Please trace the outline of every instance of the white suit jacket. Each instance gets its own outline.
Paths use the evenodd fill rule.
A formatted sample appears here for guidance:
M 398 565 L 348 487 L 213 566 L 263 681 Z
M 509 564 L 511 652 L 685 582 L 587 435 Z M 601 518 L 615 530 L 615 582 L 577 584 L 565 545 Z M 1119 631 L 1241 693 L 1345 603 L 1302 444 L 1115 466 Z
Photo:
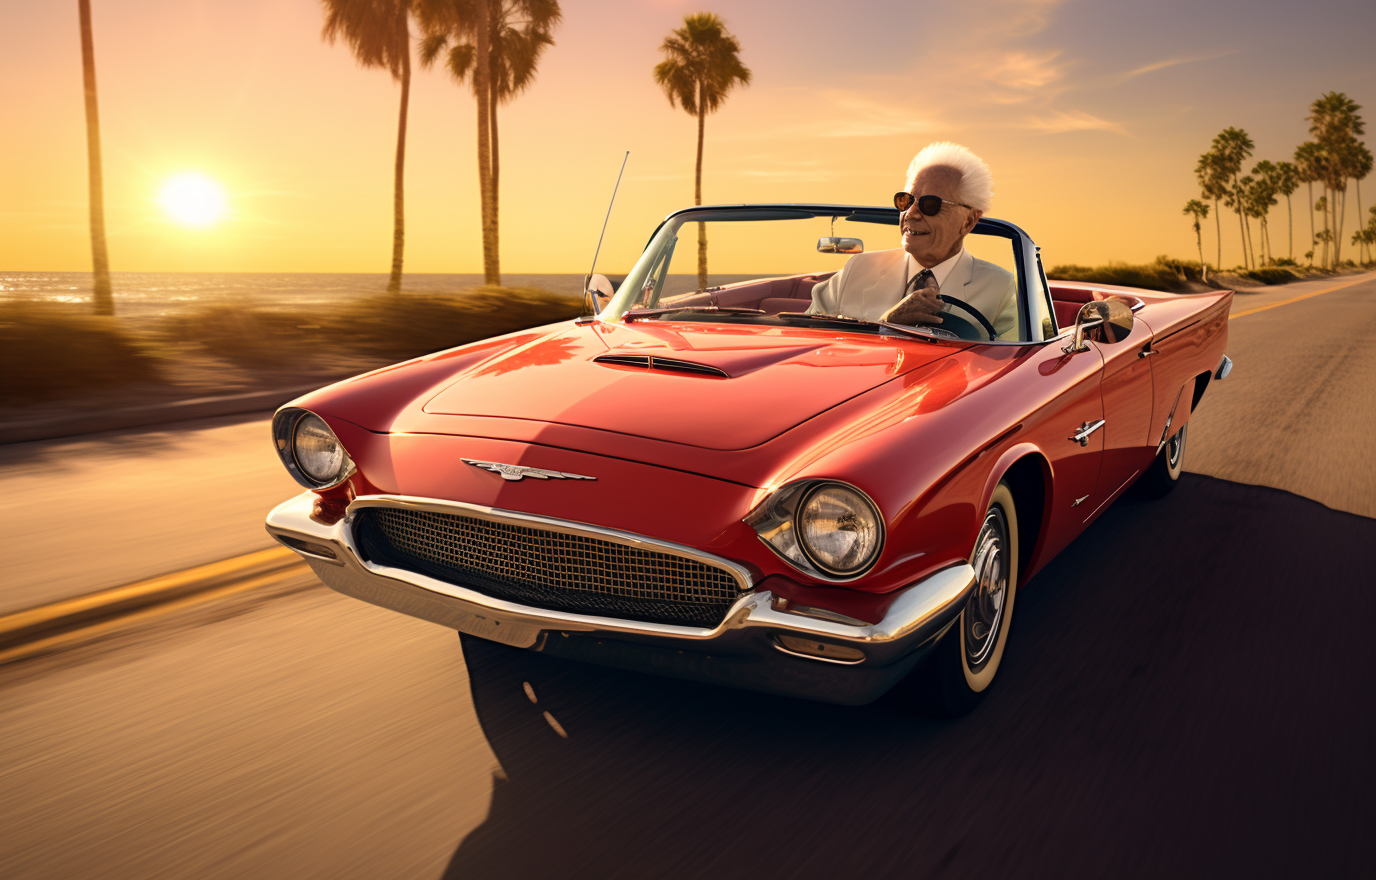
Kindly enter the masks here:
M 899 248 L 864 253 L 851 257 L 839 272 L 813 287 L 810 313 L 836 315 L 875 321 L 903 298 L 911 266 L 920 270 L 915 261 L 906 260 L 907 252 Z M 994 327 L 999 339 L 1017 339 L 1017 283 L 1013 274 L 989 262 L 976 259 L 963 249 L 940 291 L 956 298 L 981 311 Z M 973 320 L 960 309 L 947 305 L 943 310 Z

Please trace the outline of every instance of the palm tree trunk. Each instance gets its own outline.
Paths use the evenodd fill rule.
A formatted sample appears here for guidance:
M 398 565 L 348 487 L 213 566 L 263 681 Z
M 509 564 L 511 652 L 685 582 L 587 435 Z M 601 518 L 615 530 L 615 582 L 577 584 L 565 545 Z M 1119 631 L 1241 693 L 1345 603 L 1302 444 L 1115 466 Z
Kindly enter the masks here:
M 1265 216 L 1261 219 L 1261 228 L 1265 258 L 1268 264 L 1274 263 L 1274 255 L 1269 238 L 1269 217 Z
M 1293 262 L 1294 257 L 1293 248 L 1293 221 L 1291 201 L 1291 196 L 1287 194 L 1287 219 L 1289 238 L 1289 259 Z
M 1312 181 L 1307 181 L 1308 197 L 1308 213 L 1311 229 L 1310 249 L 1311 255 L 1315 247 L 1315 232 L 1313 219 L 1314 207 L 1314 201 L 1312 195 Z M 1309 262 L 1312 267 L 1312 255 Z
M 493 192 L 491 172 L 490 90 L 490 40 L 489 27 L 490 11 L 486 0 L 475 4 L 479 17 L 475 24 L 477 56 L 473 72 L 478 108 L 478 155 L 482 242 L 485 283 L 493 286 L 501 282 L 497 270 L 495 232 L 492 224 Z
M 1256 266 L 1256 244 L 1252 239 L 1252 219 L 1244 211 L 1243 215 L 1245 222 L 1243 226 L 1247 232 L 1247 258 L 1249 261 L 1248 266 L 1249 270 L 1255 270 Z
M 695 173 L 695 205 L 702 205 L 702 171 L 705 117 L 705 109 L 703 101 L 703 88 L 699 84 L 698 105 L 698 128 Z M 698 223 L 698 289 L 705 289 L 707 285 L 708 268 L 707 263 L 707 242 L 705 228 L 705 223 Z
M 1236 203 L 1236 212 L 1239 220 L 1242 251 L 1244 268 L 1249 268 L 1247 265 L 1247 238 L 1243 216 L 1243 212 L 1241 194 L 1238 189 L 1236 174 L 1234 180 L 1234 196 Z
M 1323 243 L 1323 255 L 1321 264 L 1325 269 L 1329 268 L 1329 257 L 1331 238 L 1329 219 L 1329 215 L 1331 207 L 1331 194 L 1328 186 L 1325 184 L 1323 198 L 1325 202 L 1323 213 L 1325 239 Z
M 497 98 L 494 93 L 489 100 L 491 120 L 491 185 L 492 193 L 491 222 L 493 242 L 493 271 L 497 280 L 491 283 L 500 284 L 500 264 L 499 205 L 500 201 L 499 178 L 498 104 Z
M 1199 253 L 1201 266 L 1201 279 L 1207 280 L 1207 267 L 1205 266 L 1202 254 L 1202 240 L 1201 227 L 1196 217 L 1195 227 L 1197 240 L 1197 248 Z
M 1335 215 L 1334 255 L 1335 269 L 1339 263 L 1341 258 L 1342 234 L 1345 217 L 1345 209 L 1346 189 L 1344 188 L 1340 199 L 1335 199 L 1334 211 Z
M 1357 230 L 1361 230 L 1360 224 L 1363 216 L 1360 194 L 1360 179 L 1354 178 L 1354 186 L 1356 190 L 1358 214 L 1357 220 L 1359 225 Z M 1359 243 L 1358 248 L 1358 263 L 1364 262 L 1363 248 Z
M 114 308 L 103 217 L 103 185 L 92 26 L 89 0 L 78 0 L 79 8 L 88 150 L 90 223 L 93 260 L 93 302 L 95 315 L 114 315 Z
M 404 241 L 404 171 L 405 149 L 411 72 L 408 52 L 402 59 L 401 92 L 395 165 L 394 194 L 394 229 L 392 262 L 388 288 L 388 293 L 399 294 L 403 269 Z
M 1219 198 L 1214 198 L 1214 214 L 1216 221 L 1216 235 L 1217 251 L 1216 270 L 1221 270 L 1221 217 L 1219 209 Z

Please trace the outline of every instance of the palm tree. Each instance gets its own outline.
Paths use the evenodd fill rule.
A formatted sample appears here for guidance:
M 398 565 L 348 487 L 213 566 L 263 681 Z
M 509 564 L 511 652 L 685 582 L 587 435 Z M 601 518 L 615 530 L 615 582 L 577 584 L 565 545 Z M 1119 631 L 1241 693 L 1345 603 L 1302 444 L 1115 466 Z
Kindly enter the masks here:
M 1283 161 L 1276 164 L 1275 182 L 1277 194 L 1282 195 L 1287 199 L 1287 221 L 1289 240 L 1289 259 L 1293 261 L 1293 220 L 1291 200 L 1292 194 L 1297 190 L 1299 179 L 1297 168 L 1293 163 Z
M 1316 241 L 1316 233 L 1314 225 L 1315 202 L 1312 191 L 1312 183 L 1321 180 L 1320 161 L 1320 149 L 1315 142 L 1305 142 L 1295 149 L 1294 161 L 1298 174 L 1298 180 L 1306 184 L 1308 188 L 1308 203 L 1310 208 L 1308 212 L 1311 229 L 1311 255 L 1313 245 Z
M 1346 178 L 1353 176 L 1359 162 L 1357 137 L 1364 134 L 1364 124 L 1358 112 L 1361 107 L 1342 92 L 1330 92 L 1313 102 L 1310 109 L 1310 132 L 1323 152 L 1324 183 L 1331 194 L 1329 201 L 1329 210 L 1333 216 L 1332 225 L 1335 267 L 1340 259 L 1342 225 L 1345 203 Z M 1344 194 L 1340 201 L 1337 196 L 1340 191 Z
M 483 0 L 414 0 L 414 9 L 423 32 L 429 37 L 438 33 L 448 34 L 457 43 L 466 37 L 471 39 L 473 50 L 473 87 L 477 108 L 477 145 L 481 230 L 485 283 L 492 285 L 500 284 L 497 232 L 494 215 L 495 193 L 492 180 L 491 123 L 491 46 L 490 31 L 491 11 L 488 3 Z
M 1257 177 L 1251 189 L 1251 198 L 1254 215 L 1259 218 L 1262 238 L 1264 262 L 1274 262 L 1274 254 L 1269 243 L 1269 210 L 1278 203 L 1276 197 L 1280 187 L 1278 165 L 1268 160 L 1262 160 L 1255 165 L 1252 172 Z
M 1360 192 L 1360 182 L 1371 173 L 1373 166 L 1373 154 L 1363 143 L 1357 142 L 1353 150 L 1354 155 L 1351 167 L 1351 175 L 1354 180 L 1354 186 L 1357 196 L 1357 214 L 1359 221 L 1362 216 L 1362 208 Z M 1362 254 L 1359 246 L 1359 261 L 1363 261 Z M 1363 244 L 1370 244 L 1368 240 L 1364 239 Z
M 390 293 L 399 293 L 403 268 L 404 238 L 404 181 L 405 147 L 411 73 L 409 21 L 409 0 L 322 0 L 326 17 L 321 37 L 331 44 L 341 38 L 349 45 L 358 63 L 364 67 L 385 68 L 400 84 L 401 90 L 396 153 L 394 167 L 394 220 L 392 261 L 388 287 Z
M 1201 267 L 1201 278 L 1207 281 L 1207 266 L 1204 261 L 1202 254 L 1201 220 L 1206 219 L 1209 213 L 1209 205 L 1199 200 L 1191 199 L 1185 205 L 1182 214 L 1193 216 L 1193 227 L 1196 235 Z
M 1233 182 L 1231 197 L 1227 203 L 1229 207 L 1234 207 L 1238 215 L 1241 235 L 1243 240 L 1244 268 L 1250 268 L 1248 261 L 1248 251 L 1249 233 L 1244 219 L 1245 205 L 1244 193 L 1240 186 L 1238 177 L 1244 162 L 1253 154 L 1254 144 L 1245 130 L 1229 127 L 1214 138 L 1213 149 L 1219 156 L 1222 169 Z
M 1214 214 L 1216 222 L 1217 254 L 1216 266 L 1221 268 L 1221 227 L 1219 201 L 1228 193 L 1227 178 L 1222 157 L 1216 152 L 1211 150 L 1200 156 L 1195 171 L 1201 190 L 1202 197 L 1213 201 Z
M 654 67 L 654 80 L 663 88 L 672 106 L 679 105 L 687 112 L 697 117 L 697 151 L 695 169 L 695 205 L 702 204 L 701 188 L 705 115 L 716 111 L 736 84 L 749 85 L 752 73 L 739 60 L 740 44 L 727 30 L 721 19 L 715 13 L 699 13 L 686 16 L 682 27 L 671 32 L 660 47 L 666 58 Z M 707 287 L 707 249 L 705 224 L 698 223 L 698 272 L 700 289 Z
M 79 0 L 79 10 L 87 133 L 90 221 L 93 261 L 93 302 L 95 315 L 109 316 L 115 314 L 104 227 L 102 169 L 92 26 L 89 0 Z
M 489 0 L 489 103 L 491 142 L 489 171 L 492 191 L 491 224 L 495 239 L 493 250 L 497 257 L 492 273 L 497 279 L 488 283 L 500 283 L 500 155 L 498 129 L 498 105 L 507 103 L 533 83 L 540 57 L 546 47 L 554 45 L 550 32 L 561 20 L 562 14 L 557 0 Z M 476 94 L 477 80 L 474 68 L 477 52 L 472 33 L 457 32 L 451 29 L 442 29 L 427 33 L 421 44 L 421 62 L 429 68 L 447 47 L 447 68 L 458 83 L 469 81 Z
M 1332 239 L 1332 235 L 1328 226 L 1328 197 L 1326 193 L 1314 203 L 1314 211 L 1323 215 L 1324 227 L 1315 234 L 1315 243 L 1322 246 L 1320 254 L 1320 268 L 1328 268 L 1328 245 Z

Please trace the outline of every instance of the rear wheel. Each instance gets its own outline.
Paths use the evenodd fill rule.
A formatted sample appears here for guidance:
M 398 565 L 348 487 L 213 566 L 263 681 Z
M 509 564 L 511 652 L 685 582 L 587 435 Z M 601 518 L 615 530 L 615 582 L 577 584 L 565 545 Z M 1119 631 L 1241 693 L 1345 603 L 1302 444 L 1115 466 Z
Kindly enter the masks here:
M 1143 492 L 1149 497 L 1158 498 L 1163 497 L 1174 489 L 1183 470 L 1183 459 L 1186 446 L 1188 423 L 1181 426 L 1177 432 L 1167 441 L 1142 477 L 1139 484 Z
M 970 563 L 975 572 L 975 586 L 959 618 L 935 649 L 923 672 L 927 677 L 928 704 L 940 714 L 951 716 L 964 715 L 976 707 L 993 682 L 1004 653 L 1016 595 L 1018 562 L 1018 524 L 1012 493 L 1006 483 L 1000 482 L 994 492 L 972 552 Z

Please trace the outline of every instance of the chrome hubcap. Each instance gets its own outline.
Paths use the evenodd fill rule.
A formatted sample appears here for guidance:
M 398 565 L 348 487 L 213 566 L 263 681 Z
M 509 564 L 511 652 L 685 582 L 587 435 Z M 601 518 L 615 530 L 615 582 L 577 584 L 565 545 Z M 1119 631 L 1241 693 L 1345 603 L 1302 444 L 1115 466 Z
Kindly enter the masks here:
M 1174 470 L 1179 467 L 1185 442 L 1185 433 L 1187 426 L 1182 426 L 1180 430 L 1168 441 L 1166 450 L 1167 454 L 1167 462 L 1170 468 Z
M 965 607 L 963 619 L 966 660 L 972 670 L 982 666 L 989 658 L 997 642 L 1004 609 L 1008 579 L 1008 542 L 1006 521 L 1000 508 L 994 507 L 988 512 L 975 546 L 971 562 L 976 574 L 976 586 Z

